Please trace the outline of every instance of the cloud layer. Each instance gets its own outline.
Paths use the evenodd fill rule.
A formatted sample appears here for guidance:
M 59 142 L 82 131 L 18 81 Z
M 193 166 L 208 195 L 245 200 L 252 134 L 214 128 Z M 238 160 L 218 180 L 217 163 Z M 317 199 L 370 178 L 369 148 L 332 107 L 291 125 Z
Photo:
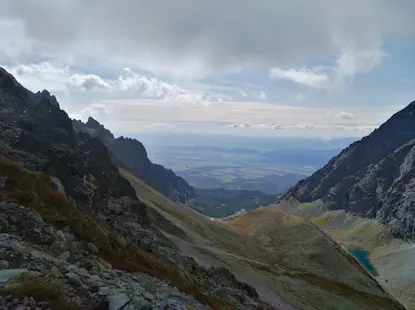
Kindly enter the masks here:
M 413 20 L 408 13 L 415 5 L 412 0 L 403 0 L 391 10 L 389 0 L 362 0 L 351 3 L 344 0 L 287 1 L 279 0 L 272 1 L 264 0 L 253 1 L 245 0 L 155 0 L 85 1 L 79 0 L 65 1 L 43 0 L 34 2 L 9 0 L 2 3 L 3 11 L 7 10 L 18 21 L 29 39 L 50 45 L 50 50 L 77 52 L 94 51 L 97 55 L 106 53 L 135 59 L 144 65 L 191 73 L 200 73 L 212 70 L 250 66 L 259 66 L 283 68 L 296 66 L 313 58 L 325 58 L 331 54 L 342 54 L 338 59 L 338 68 L 345 73 L 369 70 L 373 64 L 366 65 L 366 60 L 373 57 L 365 55 L 366 51 L 381 50 L 384 38 L 393 33 L 412 32 Z M 318 77 L 314 77 L 313 86 L 320 83 Z M 380 51 L 377 60 L 381 59 Z
M 223 95 L 216 95 L 206 91 L 194 91 L 183 88 L 175 84 L 169 83 L 154 77 L 150 77 L 140 74 L 128 68 L 124 68 L 120 74 L 114 79 L 106 79 L 94 74 L 87 74 L 73 73 L 69 67 L 57 67 L 48 62 L 37 63 L 39 64 L 21 65 L 5 68 L 10 72 L 22 83 L 33 91 L 37 91 L 46 88 L 51 91 L 78 92 L 107 93 L 116 93 L 121 96 L 129 95 L 145 98 L 155 98 L 168 101 L 175 101 L 207 104 L 228 99 L 228 97 Z
M 196 124 L 200 126 L 216 124 L 216 126 L 223 128 L 250 130 L 258 129 L 269 130 L 283 129 L 298 130 L 307 130 L 312 129 L 328 131 L 332 130 L 367 133 L 377 127 L 383 120 L 383 115 L 373 115 L 372 111 L 360 110 L 354 113 L 342 111 L 328 110 L 324 108 L 306 107 L 297 107 L 257 102 L 212 102 L 209 106 L 189 103 L 185 104 L 181 102 L 164 102 L 156 100 L 128 100 L 97 101 L 77 112 L 77 118 L 85 118 L 90 115 L 97 117 L 103 121 L 125 123 L 133 126 L 137 123 L 180 124 Z

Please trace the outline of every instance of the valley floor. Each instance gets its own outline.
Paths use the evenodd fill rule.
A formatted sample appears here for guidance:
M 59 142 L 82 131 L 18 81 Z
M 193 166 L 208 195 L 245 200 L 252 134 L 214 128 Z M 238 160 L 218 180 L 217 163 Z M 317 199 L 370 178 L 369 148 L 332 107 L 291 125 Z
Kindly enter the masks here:
M 382 286 L 404 304 L 409 309 L 415 309 L 415 266 L 413 262 L 415 261 L 415 244 L 393 238 L 383 225 L 371 219 L 365 219 L 354 215 L 348 214 L 344 211 L 327 211 L 321 201 L 310 203 L 282 202 L 276 208 L 309 219 L 337 242 L 347 249 L 353 248 L 362 249 L 368 252 L 369 256 L 370 262 L 376 270 L 376 278 Z
M 259 292 L 261 299 L 279 309 L 319 309 L 374 309 L 403 309 L 350 255 L 312 224 L 299 217 L 290 215 L 275 208 L 261 208 L 229 220 L 213 220 L 200 214 L 189 208 L 172 202 L 137 178 L 122 170 L 123 176 L 127 178 L 136 191 L 137 197 L 155 210 L 185 233 L 179 236 L 167 228 L 162 232 L 178 245 L 183 254 L 194 257 L 199 264 L 228 268 L 238 279 L 251 285 Z

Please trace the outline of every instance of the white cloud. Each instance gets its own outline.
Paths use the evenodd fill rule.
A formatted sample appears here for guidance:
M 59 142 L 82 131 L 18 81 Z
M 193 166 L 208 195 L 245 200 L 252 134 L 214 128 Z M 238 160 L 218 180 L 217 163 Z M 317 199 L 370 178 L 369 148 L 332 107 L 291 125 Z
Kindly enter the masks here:
M 69 74 L 69 70 L 67 67 L 59 68 L 56 67 L 47 62 L 43 62 L 41 63 L 28 65 L 20 64 L 12 67 L 4 66 L 5 69 L 15 76 L 18 81 L 24 84 L 24 86 L 36 92 L 47 88 L 52 91 L 66 91 L 67 88 L 63 82 L 64 80 L 65 82 Z
M 241 96 L 245 97 L 249 96 L 248 95 L 245 91 L 239 90 L 237 91 Z
M 359 113 L 353 119 L 349 118 L 354 113 L 348 112 L 332 114 L 338 118 L 327 118 L 327 109 L 315 107 L 301 107 L 287 106 L 262 102 L 213 102 L 209 105 L 185 104 L 181 102 L 143 99 L 123 99 L 98 101 L 85 107 L 83 111 L 72 111 L 87 117 L 89 112 L 100 113 L 100 121 L 114 121 L 131 124 L 142 122 L 170 124 L 182 123 L 191 124 L 195 126 L 202 126 L 215 124 L 222 127 L 244 129 L 288 129 L 295 130 L 300 129 L 353 131 L 362 128 L 372 128 L 378 126 L 385 116 L 381 113 L 377 114 L 370 110 L 359 109 Z
M 254 94 L 256 98 L 261 100 L 266 101 L 268 100 L 268 98 L 265 92 L 263 91 L 258 91 L 258 92 Z
M 373 48 L 371 49 L 346 49 L 342 51 L 335 61 L 335 64 L 330 66 L 322 66 L 310 69 L 310 68 L 295 69 L 293 68 L 286 70 L 278 68 L 272 68 L 269 75 L 273 78 L 285 79 L 304 86 L 317 89 L 332 90 L 342 88 L 346 78 L 352 78 L 357 74 L 361 74 L 370 72 L 381 64 L 383 59 L 387 54 L 379 48 Z
M 290 68 L 304 65 L 307 59 L 324 59 L 329 55 L 338 54 L 344 51 L 372 51 L 380 48 L 386 39 L 397 33 L 413 35 L 414 23 L 409 13 L 415 8 L 412 0 L 402 0 L 399 6 L 386 0 L 362 0 L 352 4 L 344 0 L 286 1 L 193 0 L 174 1 L 156 0 L 85 1 L 81 0 L 64 1 L 44 0 L 35 2 L 7 0 L 1 3 L 0 10 L 17 26 L 10 29 L 10 39 L 18 33 L 48 53 L 78 56 L 89 54 L 91 58 L 118 61 L 128 59 L 139 67 L 181 75 L 204 74 L 217 70 L 255 66 Z M 349 72 L 356 62 L 350 58 L 341 60 L 345 72 Z M 376 62 L 376 54 L 368 58 Z M 15 47 L 19 45 L 7 44 Z
M 296 101 L 300 101 L 304 100 L 309 96 L 305 93 L 297 93 L 294 98 Z
M 18 65 L 11 67 L 4 66 L 11 73 L 25 86 L 35 92 L 39 90 L 46 89 L 52 91 L 58 91 L 75 92 L 110 93 L 122 95 L 129 95 L 135 97 L 155 98 L 167 101 L 174 101 L 196 103 L 208 105 L 211 102 L 219 102 L 230 99 L 229 96 L 214 94 L 208 91 L 190 90 L 154 77 L 150 77 L 137 73 L 129 68 L 123 69 L 119 76 L 112 79 L 105 79 L 95 74 L 87 74 L 73 73 L 69 67 L 58 67 L 49 62 L 43 62 L 26 65 Z
M 285 70 L 278 68 L 273 68 L 270 73 L 271 77 L 282 79 L 290 80 L 298 84 L 314 88 L 323 89 L 329 87 L 329 76 L 323 72 L 319 72 L 315 69 L 311 69 L 303 68 L 298 70 L 292 69 Z
M 239 123 L 241 124 L 235 123 L 226 125 L 226 127 L 231 128 L 238 128 L 243 129 L 250 128 L 251 126 L 251 124 L 244 122 L 246 123 Z
M 235 123 L 228 125 L 225 127 L 236 129 L 244 129 L 248 128 L 255 129 L 261 129 L 284 130 L 337 130 L 342 131 L 357 132 L 367 134 L 379 127 L 376 125 L 338 125 L 316 124 L 295 124 L 291 125 L 269 124 L 249 124 L 245 123 L 237 124 L 239 123 Z
M 341 111 L 331 111 L 327 113 L 327 117 L 339 120 L 350 120 L 355 118 L 357 116 L 352 113 Z
M 275 130 L 284 129 L 284 126 L 283 125 L 275 124 L 276 125 L 272 125 L 271 129 Z
M 387 54 L 381 50 L 377 48 L 372 49 L 350 50 L 343 51 L 336 61 L 337 65 L 337 72 L 339 76 L 348 77 L 352 77 L 358 73 L 368 73 L 376 67 L 380 65 L 383 59 Z
M 93 103 L 82 109 L 83 110 L 79 113 L 75 113 L 73 116 L 74 118 L 79 119 L 85 120 L 90 116 L 96 119 L 99 119 L 104 118 L 109 115 L 113 113 L 114 110 L 113 107 L 103 104 L 97 103 Z
M 96 75 L 92 74 L 85 75 L 81 74 L 72 74 L 68 79 L 68 83 L 69 87 L 75 89 L 79 89 L 83 91 L 98 91 L 105 90 L 107 91 L 113 89 L 113 88 L 109 83 L 105 81 L 100 77 Z

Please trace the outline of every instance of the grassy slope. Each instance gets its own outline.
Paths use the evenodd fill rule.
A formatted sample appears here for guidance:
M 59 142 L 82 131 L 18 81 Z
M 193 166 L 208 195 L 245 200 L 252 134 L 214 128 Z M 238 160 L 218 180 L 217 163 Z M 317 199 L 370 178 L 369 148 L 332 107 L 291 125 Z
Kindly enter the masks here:
M 340 247 L 313 225 L 302 220 L 271 208 L 258 209 L 229 221 L 214 221 L 190 209 L 172 202 L 143 182 L 122 169 L 122 174 L 127 178 L 135 189 L 138 197 L 176 225 L 186 233 L 185 237 L 178 237 L 164 231 L 182 250 L 186 254 L 195 257 L 199 263 L 229 268 L 238 279 L 254 286 L 264 300 L 282 309 L 367 309 L 403 309 L 392 301 L 390 297 L 352 257 L 343 251 Z
M 343 210 L 335 211 L 326 211 L 321 201 L 315 201 L 317 202 L 304 204 L 283 202 L 278 208 L 294 214 L 308 218 L 315 224 L 328 234 L 335 240 L 346 247 L 358 247 L 363 248 L 369 252 L 371 261 L 379 273 L 377 280 L 388 290 L 408 307 L 408 309 L 415 309 L 415 275 L 415 244 L 409 243 L 393 238 L 387 230 L 379 223 L 371 219 L 365 219 L 354 215 L 348 214 Z

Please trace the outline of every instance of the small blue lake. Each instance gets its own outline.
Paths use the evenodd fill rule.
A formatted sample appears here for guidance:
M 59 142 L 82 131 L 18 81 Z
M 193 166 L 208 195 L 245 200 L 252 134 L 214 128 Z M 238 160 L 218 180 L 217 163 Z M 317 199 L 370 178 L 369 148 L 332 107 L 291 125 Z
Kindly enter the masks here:
M 369 256 L 369 252 L 363 249 L 359 248 L 349 248 L 348 251 L 363 265 L 366 270 L 370 272 L 373 276 L 378 276 L 378 273 L 376 269 L 370 260 Z

